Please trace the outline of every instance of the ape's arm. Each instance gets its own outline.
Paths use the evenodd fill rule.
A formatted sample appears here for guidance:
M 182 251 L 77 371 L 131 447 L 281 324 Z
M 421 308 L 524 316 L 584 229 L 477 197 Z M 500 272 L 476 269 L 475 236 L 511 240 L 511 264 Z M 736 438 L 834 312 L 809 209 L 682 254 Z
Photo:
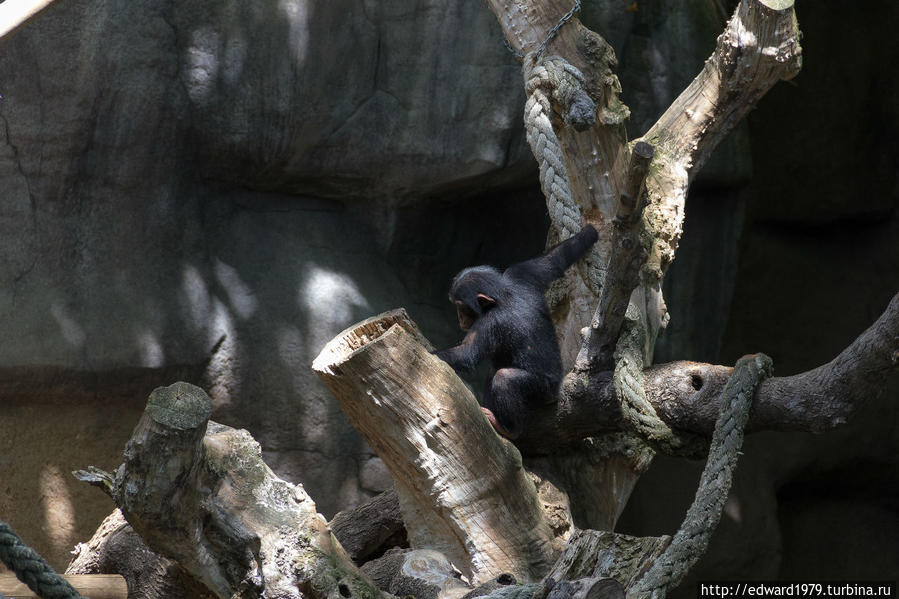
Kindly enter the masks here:
M 532 279 L 544 286 L 548 286 L 552 281 L 561 277 L 567 268 L 583 256 L 598 239 L 598 234 L 594 227 L 588 223 L 580 232 L 556 245 L 543 255 L 511 266 L 507 269 L 506 274 L 512 277 Z
M 454 370 L 462 372 L 469 372 L 475 369 L 479 362 L 491 354 L 491 349 L 487 344 L 490 335 L 480 335 L 478 331 L 480 320 L 466 335 L 460 345 L 433 352 L 440 358 L 452 366 Z

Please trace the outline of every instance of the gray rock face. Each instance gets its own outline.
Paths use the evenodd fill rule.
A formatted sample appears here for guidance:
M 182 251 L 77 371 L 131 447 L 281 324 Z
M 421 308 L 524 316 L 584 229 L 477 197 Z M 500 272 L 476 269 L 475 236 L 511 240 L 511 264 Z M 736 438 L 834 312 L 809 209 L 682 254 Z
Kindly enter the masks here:
M 523 157 L 520 108 L 523 96 L 518 66 L 500 41 L 498 25 L 482 4 L 408 0 L 312 3 L 281 0 L 257 3 L 178 2 L 171 14 L 179 65 L 179 79 L 188 98 L 198 158 L 207 177 L 251 188 L 343 197 L 352 196 L 387 198 L 414 197 L 489 173 Z

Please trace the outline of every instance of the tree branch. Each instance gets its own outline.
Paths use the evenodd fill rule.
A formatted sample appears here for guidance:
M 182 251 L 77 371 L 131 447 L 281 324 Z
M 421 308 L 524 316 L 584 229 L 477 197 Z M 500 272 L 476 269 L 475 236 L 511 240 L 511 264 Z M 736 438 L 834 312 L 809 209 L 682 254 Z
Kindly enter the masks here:
M 719 36 L 716 48 L 699 74 L 642 138 L 657 148 L 653 168 L 647 180 L 647 190 L 650 200 L 644 219 L 648 231 L 655 241 L 647 265 L 648 286 L 657 288 L 665 271 L 673 260 L 681 234 L 687 188 L 694 175 L 699 171 L 720 141 L 729 133 L 776 82 L 793 78 L 801 67 L 800 35 L 792 0 L 741 0 L 724 32 Z M 653 339 L 666 320 L 662 313 L 649 320 Z M 653 302 L 662 312 L 664 303 Z
M 896 294 L 877 321 L 829 363 L 809 371 L 791 376 L 769 378 L 762 383 L 757 393 L 747 428 L 752 431 L 767 430 L 822 432 L 844 423 L 853 411 L 865 401 L 875 401 L 884 392 L 884 380 L 899 373 L 899 294 Z M 540 453 L 558 449 L 559 444 L 572 443 L 597 434 L 622 430 L 623 423 L 610 371 L 595 373 L 573 373 L 566 378 L 558 403 L 533 416 L 526 432 L 517 442 L 524 453 Z M 645 370 L 645 390 L 658 415 L 674 429 L 710 435 L 719 411 L 720 395 L 733 368 L 709 364 L 681 361 L 651 367 Z
M 644 142 L 637 142 L 632 151 L 628 167 L 625 187 L 620 197 L 618 212 L 615 219 L 611 254 L 606 278 L 602 289 L 601 296 L 574 368 L 579 371 L 608 369 L 613 366 L 613 355 L 632 293 L 639 283 L 639 272 L 649 255 L 640 238 L 640 225 L 644 204 L 645 179 L 654 153 L 653 146 Z

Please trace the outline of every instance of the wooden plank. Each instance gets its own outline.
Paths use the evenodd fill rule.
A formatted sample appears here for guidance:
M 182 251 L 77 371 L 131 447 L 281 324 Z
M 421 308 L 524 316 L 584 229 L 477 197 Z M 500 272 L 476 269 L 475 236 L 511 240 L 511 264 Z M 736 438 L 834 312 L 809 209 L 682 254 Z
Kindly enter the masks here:
M 65 575 L 64 577 L 80 594 L 89 599 L 127 599 L 128 593 L 127 583 L 121 575 Z M 29 590 L 27 586 L 11 574 L 0 574 L 0 594 L 9 599 L 33 599 L 39 597 Z

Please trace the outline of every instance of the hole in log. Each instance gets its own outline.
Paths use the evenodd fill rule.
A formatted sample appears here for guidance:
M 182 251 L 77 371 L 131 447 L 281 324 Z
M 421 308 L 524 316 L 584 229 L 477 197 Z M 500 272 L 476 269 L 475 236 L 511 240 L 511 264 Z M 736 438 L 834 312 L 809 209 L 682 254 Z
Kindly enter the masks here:
M 510 573 L 503 573 L 498 576 L 496 580 L 497 583 L 505 586 L 509 585 L 516 584 L 516 580 L 514 576 Z
M 383 335 L 393 326 L 398 324 L 430 347 L 404 309 L 400 308 L 383 313 L 355 324 L 341 332 L 328 343 L 314 361 L 312 366 L 315 371 L 333 374 L 339 374 L 339 365 L 343 362 L 352 354 Z
M 701 376 L 694 372 L 691 376 L 691 385 L 694 391 L 698 391 L 703 387 L 704 382 Z

